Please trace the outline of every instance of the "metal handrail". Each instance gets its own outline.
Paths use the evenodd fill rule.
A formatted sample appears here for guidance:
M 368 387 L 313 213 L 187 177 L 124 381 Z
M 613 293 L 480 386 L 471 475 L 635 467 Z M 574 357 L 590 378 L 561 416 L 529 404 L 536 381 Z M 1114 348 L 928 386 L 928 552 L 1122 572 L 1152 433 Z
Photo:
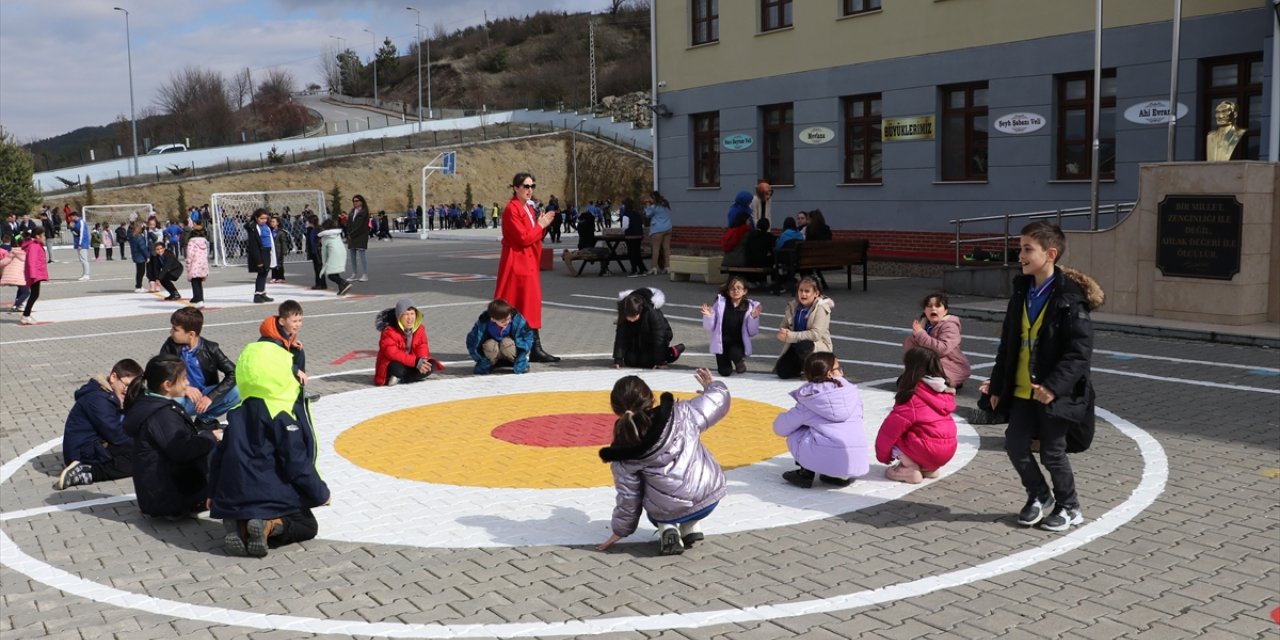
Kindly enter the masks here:
M 1019 237 L 1010 235 L 1010 222 L 1014 219 L 1055 219 L 1060 227 L 1063 218 L 1083 217 L 1092 215 L 1090 207 L 1079 207 L 1075 208 L 1063 208 L 1035 212 L 986 216 L 949 220 L 955 227 L 955 239 L 951 241 L 955 248 L 955 267 L 961 267 L 961 246 L 965 244 L 973 244 L 990 242 L 1000 240 L 1004 243 L 1003 252 L 1003 266 L 1009 266 L 1009 240 Z M 995 236 L 961 239 L 963 224 L 996 221 L 1003 220 L 1004 236 Z M 1110 208 L 1114 218 L 1113 226 L 1132 211 L 1137 202 L 1114 203 L 1104 208 Z

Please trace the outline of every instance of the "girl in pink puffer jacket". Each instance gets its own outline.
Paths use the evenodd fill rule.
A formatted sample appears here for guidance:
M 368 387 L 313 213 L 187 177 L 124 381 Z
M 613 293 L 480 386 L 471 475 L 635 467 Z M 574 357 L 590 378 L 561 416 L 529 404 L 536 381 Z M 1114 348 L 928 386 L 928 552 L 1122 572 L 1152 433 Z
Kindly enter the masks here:
M 937 353 L 924 347 L 911 347 L 904 356 L 905 373 L 899 378 L 894 408 L 881 425 L 876 441 L 876 457 L 882 463 L 895 463 L 886 469 L 885 476 L 891 480 L 918 485 L 925 478 L 937 478 L 937 470 L 951 460 L 957 449 L 957 427 L 951 415 L 956 409 L 954 389 L 948 386 Z
M 726 416 L 730 405 L 730 394 L 723 382 L 714 381 L 709 370 L 701 368 L 695 371 L 695 377 L 704 391 L 690 401 L 675 401 L 671 393 L 663 393 L 656 407 L 651 389 L 640 377 L 632 375 L 618 380 L 611 393 L 611 406 L 616 416 L 612 445 L 600 449 L 600 459 L 610 463 L 617 493 L 611 524 L 613 534 L 596 549 L 603 552 L 616 542 L 634 533 L 643 510 L 659 529 L 661 555 L 683 554 L 685 547 L 704 538 L 698 523 L 713 511 L 726 492 L 726 481 L 721 467 L 700 439 L 700 434 Z
M 29 294 L 29 290 L 26 286 L 25 266 L 26 260 L 25 251 L 16 244 L 7 250 L 0 248 L 0 286 L 13 286 L 18 288 L 15 301 L 10 310 L 15 312 L 21 310 Z

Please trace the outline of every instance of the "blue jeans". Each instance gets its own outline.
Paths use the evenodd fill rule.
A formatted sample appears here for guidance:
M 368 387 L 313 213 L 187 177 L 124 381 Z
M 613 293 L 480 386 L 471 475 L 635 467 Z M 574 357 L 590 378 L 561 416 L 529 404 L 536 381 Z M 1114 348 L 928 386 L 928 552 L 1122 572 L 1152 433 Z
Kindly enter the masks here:
M 348 248 L 348 256 L 350 265 L 353 275 L 367 275 L 367 264 L 366 249 L 352 249 Z M 358 260 L 358 269 L 357 267 Z
M 706 518 L 718 505 L 718 501 L 694 513 L 671 520 L 660 521 L 649 518 L 651 523 L 655 525 L 664 524 L 678 524 L 700 520 Z
M 214 419 L 225 414 L 231 409 L 240 403 L 240 396 L 238 392 L 238 388 L 233 386 L 223 397 L 215 401 L 202 413 L 196 414 L 194 403 L 188 398 L 184 396 L 180 402 L 187 413 L 197 419 Z M 209 385 L 200 390 L 206 395 L 214 389 L 216 385 Z

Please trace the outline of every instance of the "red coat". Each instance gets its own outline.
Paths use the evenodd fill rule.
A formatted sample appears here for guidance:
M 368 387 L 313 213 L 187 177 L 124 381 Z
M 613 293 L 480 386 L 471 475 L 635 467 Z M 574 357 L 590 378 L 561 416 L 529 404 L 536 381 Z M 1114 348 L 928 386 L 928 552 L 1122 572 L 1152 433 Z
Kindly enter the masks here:
M 386 385 L 388 364 L 393 361 L 398 362 L 407 367 L 416 367 L 419 358 L 430 358 L 427 334 L 420 310 L 417 315 L 416 328 L 412 335 L 412 344 L 406 344 L 404 332 L 397 321 L 390 324 L 382 331 L 379 344 L 374 382 L 377 387 Z
M 541 326 L 542 297 L 540 275 L 540 262 L 544 230 L 536 222 L 536 210 L 514 198 L 505 207 L 502 214 L 502 248 L 494 297 L 506 300 L 524 316 L 530 328 L 538 330 Z
M 876 458 L 883 463 L 889 463 L 892 458 L 892 448 L 896 445 L 901 452 L 925 470 L 937 469 L 951 460 L 957 449 L 956 433 L 957 428 L 951 415 L 956 406 L 954 394 L 939 392 L 929 386 L 925 381 L 921 381 L 908 403 L 896 404 L 881 426 L 876 441 Z

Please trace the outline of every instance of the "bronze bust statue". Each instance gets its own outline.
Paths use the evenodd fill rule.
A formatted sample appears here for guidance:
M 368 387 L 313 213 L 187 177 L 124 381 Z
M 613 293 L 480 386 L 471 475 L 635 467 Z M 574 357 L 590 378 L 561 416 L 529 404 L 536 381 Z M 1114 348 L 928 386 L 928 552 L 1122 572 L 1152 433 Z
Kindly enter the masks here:
M 1206 160 L 1211 161 L 1230 161 L 1236 147 L 1248 129 L 1236 127 L 1237 108 L 1234 101 L 1223 101 L 1215 109 L 1215 118 L 1216 128 L 1208 133 L 1206 137 Z

